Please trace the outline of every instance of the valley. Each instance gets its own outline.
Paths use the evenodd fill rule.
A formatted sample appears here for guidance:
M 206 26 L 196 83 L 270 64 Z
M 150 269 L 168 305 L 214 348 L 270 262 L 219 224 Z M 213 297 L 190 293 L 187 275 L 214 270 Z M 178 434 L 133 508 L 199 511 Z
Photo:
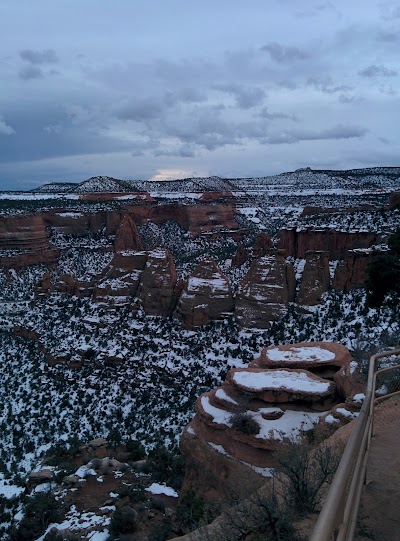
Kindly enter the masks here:
M 251 179 L 202 178 L 160 182 L 120 180 L 97 176 L 79 184 L 49 184 L 33 192 L 0 192 L 0 360 L 0 491 L 5 517 L 1 526 L 4 541 L 13 518 L 22 509 L 21 498 L 26 478 L 60 442 L 68 447 L 75 438 L 84 444 L 99 437 L 112 441 L 115 448 L 134 438 L 148 453 L 161 445 L 175 454 L 185 427 L 199 427 L 208 413 L 198 411 L 194 422 L 196 399 L 222 385 L 225 390 L 233 374 L 248 368 L 266 347 L 307 342 L 336 342 L 350 351 L 359 379 L 348 399 L 361 392 L 369 353 L 398 344 L 400 337 L 400 307 L 395 292 L 387 294 L 381 307 L 373 307 L 367 301 L 366 282 L 368 264 L 376 257 L 389 253 L 388 240 L 400 226 L 400 168 L 377 168 L 347 171 L 313 171 L 308 168 L 276 176 Z M 208 449 L 210 463 L 222 451 Z M 334 399 L 324 411 L 334 408 Z

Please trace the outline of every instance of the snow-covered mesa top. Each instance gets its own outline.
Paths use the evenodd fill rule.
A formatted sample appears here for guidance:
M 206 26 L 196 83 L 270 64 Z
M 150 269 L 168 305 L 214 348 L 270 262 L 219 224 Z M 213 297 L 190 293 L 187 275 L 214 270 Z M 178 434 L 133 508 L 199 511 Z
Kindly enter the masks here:
M 312 346 L 310 347 L 293 347 L 288 350 L 282 350 L 278 348 L 272 348 L 267 350 L 267 355 L 270 360 L 284 363 L 285 362 L 290 362 L 292 363 L 308 361 L 329 362 L 335 358 L 335 353 L 317 346 Z
M 196 277 L 190 277 L 189 279 L 188 290 L 193 291 L 197 291 L 202 288 L 207 287 L 211 287 L 212 291 L 216 291 L 221 290 L 226 291 L 229 289 L 226 280 L 222 279 L 220 275 L 215 274 L 213 278 L 205 278 L 207 279 Z
M 307 374 L 303 372 L 291 372 L 283 370 L 273 370 L 260 372 L 246 371 L 236 372 L 233 377 L 234 382 L 239 385 L 257 391 L 261 391 L 269 389 L 286 389 L 292 391 L 299 391 L 318 394 L 328 391 L 329 387 L 329 382 L 319 381 L 313 379 Z

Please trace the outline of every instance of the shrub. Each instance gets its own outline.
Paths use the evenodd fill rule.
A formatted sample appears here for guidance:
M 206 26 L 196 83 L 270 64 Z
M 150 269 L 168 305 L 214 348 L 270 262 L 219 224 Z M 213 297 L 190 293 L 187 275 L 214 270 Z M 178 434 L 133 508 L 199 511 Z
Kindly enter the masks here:
M 232 415 L 230 420 L 233 428 L 248 435 L 254 435 L 258 434 L 260 430 L 260 426 L 254 418 L 248 413 L 237 413 Z
M 180 488 L 179 484 L 180 484 L 183 477 L 184 469 L 184 464 L 182 456 L 178 454 L 175 454 L 169 451 L 163 446 L 159 445 L 156 448 L 149 452 L 148 465 L 149 470 L 157 480 L 172 484 L 174 488 Z
M 124 507 L 115 511 L 112 516 L 110 526 L 110 531 L 112 535 L 127 534 L 133 533 L 137 530 L 136 516 L 136 512 L 132 508 L 128 507 Z
M 160 524 L 151 531 L 148 537 L 148 541 L 165 541 L 167 538 L 170 532 L 171 528 L 169 524 Z
M 144 447 L 138 441 L 134 440 L 130 440 L 126 442 L 126 450 L 129 454 L 128 460 L 133 461 L 141 460 L 145 458 L 146 455 Z
M 333 448 L 324 443 L 316 447 L 311 444 L 305 435 L 298 441 L 288 441 L 280 445 L 276 455 L 282 473 L 280 477 L 283 488 L 283 497 L 286 502 L 300 516 L 316 511 L 322 498 L 322 487 L 332 479 L 340 460 L 341 450 L 337 447 Z
M 373 307 L 377 307 L 381 306 L 386 294 L 390 291 L 400 292 L 400 262 L 398 257 L 393 255 L 379 255 L 372 259 L 367 266 L 366 273 L 366 288 L 368 293 L 367 300 L 369 305 Z
M 128 496 L 131 502 L 135 503 L 143 501 L 146 499 L 146 496 L 143 485 L 138 483 L 131 486 L 123 485 L 117 492 L 121 498 Z
M 51 493 L 47 492 L 37 494 L 30 498 L 24 509 L 24 516 L 15 529 L 11 533 L 11 539 L 15 541 L 27 541 L 35 539 L 42 534 L 50 523 L 60 521 L 63 517 L 62 505 Z
M 190 489 L 183 496 L 176 510 L 176 521 L 179 527 L 185 532 L 194 530 L 198 526 L 200 521 L 204 518 L 205 512 L 205 503 L 203 498 L 196 494 L 194 490 Z

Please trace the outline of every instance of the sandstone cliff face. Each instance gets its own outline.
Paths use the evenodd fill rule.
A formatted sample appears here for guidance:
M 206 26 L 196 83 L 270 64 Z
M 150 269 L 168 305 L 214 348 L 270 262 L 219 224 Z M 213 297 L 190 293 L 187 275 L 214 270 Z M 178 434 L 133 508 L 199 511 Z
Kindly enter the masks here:
M 293 266 L 286 263 L 285 259 L 281 253 L 265 256 L 255 260 L 248 272 L 240 282 L 236 302 L 235 317 L 239 324 L 246 327 L 268 328 L 271 321 L 277 320 L 285 314 L 289 303 L 294 301 L 295 280 Z
M 233 311 L 234 306 L 231 288 L 229 281 L 218 268 L 212 259 L 207 259 L 199 263 L 196 267 L 181 295 L 177 308 L 177 315 L 182 321 L 184 325 L 190 328 L 200 326 L 208 323 L 212 320 L 221 319 L 228 313 Z
M 239 267 L 245 263 L 248 259 L 249 256 L 247 251 L 245 247 L 242 243 L 238 243 L 237 250 L 232 259 L 232 263 L 231 263 L 233 267 Z
M 133 206 L 128 209 L 136 224 L 142 225 L 148 222 L 152 222 L 156 224 L 161 224 L 168 220 L 175 220 L 186 230 L 187 230 L 192 238 L 205 234 L 217 236 L 226 231 L 230 231 L 231 236 L 239 232 L 239 227 L 234 217 L 234 205 L 221 203 L 211 204 L 185 205 L 174 204 L 168 205 L 149 204 Z
M 328 251 L 330 255 L 330 259 L 343 259 L 346 255 L 347 251 L 357 248 L 367 248 L 379 242 L 379 234 L 368 232 L 345 232 L 326 229 L 315 230 L 311 229 L 298 230 L 294 229 L 283 229 L 279 231 L 278 242 L 278 247 L 283 250 L 287 256 L 292 256 L 296 258 L 304 259 L 307 251 Z
M 132 251 L 139 251 L 143 249 L 142 243 L 135 224 L 130 215 L 126 214 L 122 220 L 120 225 L 116 233 L 114 243 L 114 248 L 115 252 Z
M 329 252 L 314 252 L 308 251 L 306 254 L 306 260 L 304 270 L 302 276 L 299 292 L 296 298 L 296 302 L 301 305 L 312 306 L 319 304 L 321 301 L 322 294 L 329 290 L 330 283 L 329 260 Z
M 49 233 L 46 229 L 42 215 L 36 214 L 26 215 L 6 216 L 0 217 L 0 250 L 8 250 L 17 252 L 0 255 L 0 266 L 7 268 L 21 269 L 27 266 L 41 263 L 50 266 L 54 263 L 58 253 L 49 243 Z
M 323 342 L 296 344 L 266 348 L 248 368 L 236 368 L 229 371 L 223 386 L 200 395 L 196 403 L 196 415 L 185 429 L 181 441 L 181 448 L 186 460 L 185 486 L 190 486 L 211 500 L 237 489 L 237 484 L 246 469 L 257 473 L 259 480 L 272 475 L 271 469 L 276 465 L 273 452 L 284 438 L 297 438 L 302 431 L 312 430 L 314 423 L 330 423 L 333 417 L 336 427 L 353 419 L 355 406 L 351 400 L 359 388 L 350 368 L 351 355 L 343 345 Z M 237 422 L 244 416 L 256 423 L 256 429 L 250 433 L 243 430 Z M 320 377 L 323 370 L 326 377 Z
M 147 253 L 142 251 L 137 252 L 131 251 L 125 251 L 121 252 L 116 252 L 112 260 L 108 266 L 98 278 L 93 293 L 93 301 L 105 304 L 116 305 L 127 304 L 131 302 L 138 289 L 141 275 L 147 260 Z
M 91 233 L 97 233 L 104 230 L 107 236 L 115 234 L 123 216 L 120 211 L 107 211 L 85 212 L 58 210 L 53 210 L 48 212 L 43 212 L 43 221 L 47 227 L 56 229 L 61 233 L 65 235 L 71 235 L 82 236 Z
M 392 210 L 398 208 L 400 208 L 400 192 L 392 192 L 389 199 L 389 209 Z
M 257 258 L 262 257 L 269 254 L 269 253 L 272 248 L 272 241 L 268 234 L 262 232 L 257 235 L 254 245 L 253 250 L 253 256 Z
M 348 291 L 352 289 L 365 287 L 366 273 L 366 269 L 368 264 L 371 260 L 378 252 L 371 250 L 352 250 L 347 253 L 347 257 L 336 266 L 332 287 L 332 288 L 337 290 Z
M 176 303 L 176 287 L 177 277 L 174 262 L 171 254 L 166 249 L 158 248 L 149 252 L 145 268 L 141 276 L 141 283 L 138 295 L 145 312 L 150 315 L 167 315 L 171 313 Z
M 49 249 L 49 244 L 48 240 L 49 234 L 45 229 L 45 225 L 42 216 L 38 214 L 33 215 L 11 216 L 0 217 L 0 249 L 11 249 L 9 250 L 28 249 L 34 250 Z

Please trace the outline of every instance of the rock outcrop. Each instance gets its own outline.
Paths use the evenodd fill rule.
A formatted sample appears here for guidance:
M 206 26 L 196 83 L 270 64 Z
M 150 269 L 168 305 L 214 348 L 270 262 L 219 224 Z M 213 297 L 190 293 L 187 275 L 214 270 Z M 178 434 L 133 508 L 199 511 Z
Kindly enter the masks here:
M 272 248 L 273 244 L 271 239 L 267 233 L 262 232 L 257 235 L 254 245 L 253 250 L 253 256 L 257 258 L 262 257 L 269 254 L 269 253 Z
M 286 313 L 289 302 L 294 301 L 295 281 L 293 266 L 286 263 L 283 254 L 279 252 L 254 260 L 248 272 L 240 282 L 236 302 L 235 316 L 238 323 L 245 327 L 268 328 L 271 322 L 279 319 Z
M 197 265 L 189 279 L 186 286 L 183 291 L 177 307 L 177 315 L 182 321 L 185 326 L 191 328 L 207 324 L 212 320 L 221 319 L 227 314 L 233 312 L 234 304 L 230 283 L 211 258 L 202 261 Z
M 116 253 L 108 266 L 98 278 L 93 293 L 93 301 L 99 303 L 108 304 L 112 306 L 116 305 L 127 304 L 131 302 L 138 289 L 141 275 L 147 260 L 147 252 L 141 251 L 127 251 L 129 250 Z
M 361 231 L 347 232 L 330 229 L 310 229 L 312 228 L 298 230 L 295 228 L 284 228 L 279 231 L 278 242 L 278 247 L 283 250 L 286 256 L 292 256 L 300 259 L 304 259 L 307 251 L 328 251 L 330 255 L 330 259 L 343 259 L 346 255 L 347 251 L 358 248 L 368 248 L 380 241 L 378 233 Z
M 176 272 L 174 262 L 171 254 L 166 249 L 158 248 L 149 252 L 144 270 L 141 276 L 141 283 L 138 295 L 145 312 L 150 315 L 167 315 L 172 312 L 176 303 L 176 290 L 175 288 L 177 280 Z
M 46 229 L 43 217 L 39 214 L 29 214 L 27 215 L 0 216 L 0 266 L 7 268 L 21 269 L 27 266 L 41 263 L 50 266 L 54 263 L 58 253 L 49 243 L 49 233 Z
M 43 220 L 47 228 L 55 229 L 63 235 L 83 236 L 91 233 L 94 234 L 104 231 L 107 236 L 115 234 L 122 219 L 123 213 L 117 210 L 113 211 L 101 210 L 93 212 L 67 211 L 63 209 L 42 212 Z
M 237 250 L 232 259 L 231 263 L 233 267 L 239 267 L 245 263 L 248 260 L 249 256 L 248 252 L 243 243 L 239 243 L 237 247 Z
M 322 298 L 322 294 L 329 290 L 330 284 L 329 259 L 329 252 L 314 252 L 308 251 L 306 254 L 306 260 L 301 280 L 300 287 L 296 300 L 297 304 L 308 306 L 313 306 L 321 303 Z
M 392 192 L 389 199 L 389 209 L 392 210 L 398 208 L 400 208 L 400 192 Z
M 135 224 L 130 215 L 126 214 L 122 220 L 120 225 L 116 233 L 114 243 L 114 248 L 115 252 L 134 251 L 139 251 L 143 249 L 142 243 Z
M 247 368 L 235 368 L 229 371 L 226 380 L 221 387 L 201 395 L 196 402 L 196 415 L 185 429 L 181 441 L 181 448 L 186 460 L 185 486 L 190 486 L 209 499 L 217 498 L 237 489 L 238 480 L 245 478 L 247 470 L 252 476 L 255 472 L 260 484 L 265 477 L 271 476 L 275 461 L 273 452 L 285 438 L 296 439 L 303 432 L 313 429 L 316 423 L 329 424 L 338 427 L 354 418 L 356 407 L 351 398 L 360 390 L 351 365 L 351 355 L 345 347 L 339 344 L 317 342 L 270 347 L 263 350 L 260 356 Z M 342 385 L 345 378 L 347 385 Z
M 337 290 L 346 291 L 353 289 L 365 287 L 366 273 L 366 269 L 368 264 L 371 260 L 378 253 L 370 249 L 365 250 L 359 249 L 348 251 L 346 258 L 342 261 L 340 261 L 336 268 L 332 285 L 332 288 Z
M 240 230 L 234 216 L 234 205 L 224 203 L 187 205 L 171 204 L 170 205 L 160 204 L 160 205 L 148 203 L 144 205 L 136 205 L 129 208 L 129 212 L 137 225 L 142 225 L 148 222 L 157 224 L 161 224 L 169 220 L 173 220 L 179 223 L 190 235 L 193 238 L 203 235 L 214 237 L 225 235 L 235 237 L 240 237 Z

